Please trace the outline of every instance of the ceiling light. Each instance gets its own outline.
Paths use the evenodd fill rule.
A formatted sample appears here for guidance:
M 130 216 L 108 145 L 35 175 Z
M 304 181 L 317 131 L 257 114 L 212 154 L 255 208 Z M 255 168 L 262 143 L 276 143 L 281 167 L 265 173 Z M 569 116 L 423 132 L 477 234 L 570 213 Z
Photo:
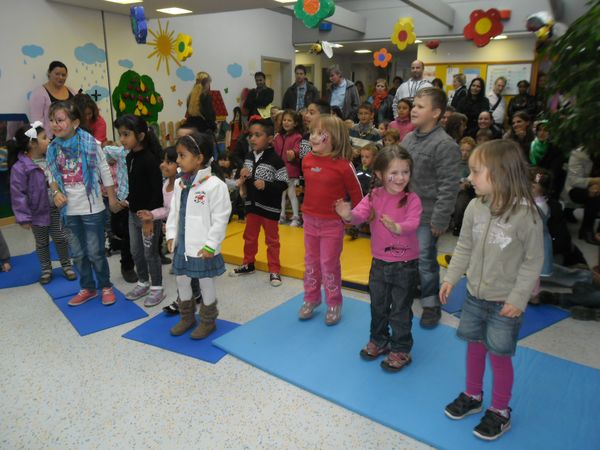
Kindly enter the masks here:
M 297 49 L 295 49 L 295 53 L 299 53 L 300 51 Z
M 143 0 L 104 0 L 106 1 L 114 3 L 123 4 L 143 3 Z
M 372 51 L 367 49 L 358 49 L 360 50 L 355 50 L 354 53 L 362 54 L 371 53 L 372 53 Z
M 504 40 L 508 38 L 508 36 L 506 35 L 499 35 L 492 38 L 494 40 Z
M 276 2 L 285 4 L 286 3 L 296 3 L 296 0 L 275 0 Z
M 345 47 L 341 44 L 337 43 L 331 43 L 331 47 L 334 48 L 340 48 Z
M 185 9 L 176 7 L 171 7 L 167 8 L 157 9 L 156 11 L 163 13 L 174 15 L 177 15 L 191 13 L 193 12 L 190 10 Z
M 419 44 L 423 43 L 423 41 L 418 39 L 417 38 L 414 42 L 415 44 Z

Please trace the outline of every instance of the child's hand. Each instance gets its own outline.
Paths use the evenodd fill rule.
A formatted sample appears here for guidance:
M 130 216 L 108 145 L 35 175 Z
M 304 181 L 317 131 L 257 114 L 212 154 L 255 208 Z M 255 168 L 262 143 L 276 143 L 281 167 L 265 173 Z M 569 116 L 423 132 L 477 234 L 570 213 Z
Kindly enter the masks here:
M 63 193 L 59 192 L 54 196 L 54 201 L 55 205 L 57 208 L 61 208 L 67 204 L 67 198 Z
M 500 316 L 503 316 L 509 318 L 514 318 L 519 317 L 522 313 L 524 311 L 522 311 L 518 308 L 510 304 L 506 303 L 505 303 L 501 311 L 500 312 Z
M 129 208 L 129 204 L 127 200 L 123 200 L 118 202 L 122 209 L 126 209 Z
M 246 178 L 250 176 L 250 170 L 246 167 L 245 167 L 240 170 L 240 177 L 242 178 Z
M 112 212 L 116 214 L 117 213 L 123 209 L 122 202 L 114 201 L 114 202 L 109 200 L 109 208 Z
M 169 239 L 168 241 L 167 239 L 167 249 L 168 253 L 172 253 L 173 251 L 173 239 Z
M 446 230 L 444 229 L 442 229 L 431 226 L 431 231 L 433 236 L 438 237 L 444 234 Z
M 264 190 L 265 188 L 265 182 L 266 181 L 258 179 L 260 180 L 255 180 L 254 185 L 258 190 Z
M 31 229 L 31 223 L 23 223 L 19 224 L 22 228 L 27 229 Z
M 214 257 L 215 255 L 203 249 L 202 249 L 198 252 L 197 256 L 198 256 L 201 258 L 209 259 Z
M 440 301 L 442 304 L 446 304 L 449 296 L 453 288 L 451 284 L 447 282 L 443 282 L 439 290 L 439 297 Z
M 342 199 L 338 199 L 335 204 L 335 210 L 338 215 L 345 221 L 348 222 L 352 219 L 351 208 L 351 204 L 348 202 L 346 202 Z
M 287 153 L 287 158 L 288 162 L 290 162 L 294 160 L 296 155 L 295 156 L 295 152 L 292 150 L 287 150 L 286 155 Z
M 140 220 L 144 221 L 148 221 L 152 222 L 154 219 L 153 215 L 152 214 L 149 210 L 141 210 L 137 212 L 137 216 Z
M 0 271 L 5 272 L 9 272 L 12 268 L 10 263 L 8 262 L 3 262 L 1 268 L 2 270 Z
M 391 232 L 395 234 L 401 234 L 402 230 L 401 226 L 398 224 L 386 214 L 382 214 L 380 218 L 380 220 L 387 229 Z

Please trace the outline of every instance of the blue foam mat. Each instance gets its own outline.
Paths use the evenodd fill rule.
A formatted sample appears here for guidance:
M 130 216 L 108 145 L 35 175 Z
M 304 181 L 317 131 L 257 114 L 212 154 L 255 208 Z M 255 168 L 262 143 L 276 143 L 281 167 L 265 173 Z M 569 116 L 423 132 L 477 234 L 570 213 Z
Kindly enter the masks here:
M 441 325 L 433 330 L 421 330 L 417 324 L 414 328 L 413 363 L 398 374 L 388 374 L 379 367 L 379 361 L 369 362 L 361 360 L 357 353 L 368 340 L 370 315 L 368 303 L 345 298 L 343 320 L 336 327 L 326 327 L 323 322 L 323 305 L 312 320 L 302 323 L 296 316 L 303 299 L 300 295 L 216 340 L 214 344 L 235 356 L 265 371 L 391 428 L 438 448 L 459 449 L 572 449 L 583 450 L 600 448 L 600 429 L 597 425 L 597 414 L 600 409 L 600 371 L 519 346 L 515 360 L 515 381 L 511 405 L 513 409 L 513 428 L 497 442 L 484 442 L 473 436 L 472 429 L 479 421 L 480 415 L 470 416 L 460 421 L 449 420 L 443 413 L 444 407 L 464 388 L 466 344 L 456 337 L 454 328 Z M 488 365 L 484 389 L 484 406 L 489 406 L 491 390 L 491 372 Z
M 0 289 L 30 285 L 38 281 L 41 275 L 41 270 L 38 258 L 35 252 L 33 252 L 28 254 L 11 257 L 10 262 L 12 269 L 8 272 L 0 272 Z
M 123 337 L 160 348 L 215 364 L 227 353 L 213 345 L 212 341 L 238 327 L 239 324 L 223 320 L 217 320 L 217 329 L 208 339 L 200 340 L 194 340 L 189 337 L 193 328 L 183 335 L 176 337 L 171 335 L 169 330 L 179 321 L 179 315 L 173 315 L 171 316 L 161 313 L 137 327 L 123 335 Z
M 72 281 L 66 279 L 61 268 L 54 268 L 52 274 L 52 279 L 50 283 L 42 286 L 52 299 L 55 299 L 68 296 L 72 296 L 79 292 L 80 287 L 79 283 L 79 279 Z
M 522 326 L 519 333 L 519 339 L 522 339 L 554 324 L 570 316 L 570 312 L 550 305 L 539 305 L 537 306 L 528 306 L 526 309 Z M 446 304 L 441 306 L 443 310 L 460 318 L 463 301 L 466 295 L 467 285 L 467 279 L 463 276 L 453 289 Z
M 71 323 L 80 335 L 83 336 L 126 323 L 140 319 L 149 315 L 146 312 L 132 301 L 126 300 L 123 294 L 115 288 L 113 288 L 117 299 L 116 303 L 110 306 L 104 306 L 101 302 L 101 292 L 99 289 L 97 297 L 80 306 L 72 307 L 67 304 L 73 294 L 58 298 L 53 298 L 53 300 L 60 310 Z

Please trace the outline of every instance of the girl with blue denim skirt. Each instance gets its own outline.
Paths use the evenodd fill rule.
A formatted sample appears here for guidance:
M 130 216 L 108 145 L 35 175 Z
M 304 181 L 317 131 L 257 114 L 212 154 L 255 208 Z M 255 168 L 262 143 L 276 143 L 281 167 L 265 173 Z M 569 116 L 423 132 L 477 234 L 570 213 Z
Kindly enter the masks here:
M 153 130 L 149 128 L 145 120 L 132 114 L 120 116 L 113 124 L 118 130 L 121 143 L 127 152 L 126 161 L 129 191 L 126 202 L 121 202 L 123 206 L 129 208 L 128 224 L 130 248 L 138 278 L 137 285 L 124 296 L 132 301 L 145 297 L 144 306 L 149 307 L 158 305 L 166 297 L 162 284 L 162 267 L 159 250 L 162 224 L 162 220 L 152 220 L 144 230 L 143 221 L 138 217 L 137 212 L 143 210 L 153 210 L 163 206 L 162 185 L 162 174 L 160 168 L 162 157 L 162 148 Z
M 49 114 L 52 131 L 55 137 L 49 146 L 46 156 L 48 174 L 52 196 L 56 207 L 60 209 L 61 218 L 69 234 L 69 244 L 74 263 L 79 272 L 81 289 L 68 303 L 71 306 L 79 306 L 97 296 L 96 286 L 102 290 L 102 304 L 106 306 L 114 304 L 116 300 L 110 279 L 110 273 L 104 245 L 105 208 L 100 187 L 100 180 L 106 189 L 111 210 L 116 213 L 120 210 L 111 174 L 102 148 L 92 135 L 79 128 L 81 116 L 79 111 L 71 101 L 55 102 L 50 108 Z M 97 284 L 94 280 L 93 272 L 95 272 Z
M 183 175 L 176 181 L 166 227 L 166 235 L 168 251 L 174 251 L 173 264 L 173 271 L 176 276 L 179 299 L 180 320 L 171 330 L 171 334 L 177 336 L 182 335 L 196 324 L 195 313 L 195 303 L 192 292 L 191 279 L 198 278 L 203 301 L 200 305 L 200 324 L 191 334 L 191 339 L 204 339 L 216 329 L 217 307 L 215 278 L 225 272 L 225 263 L 220 252 L 221 244 L 224 239 L 231 209 L 227 185 L 215 173 L 221 173 L 218 165 L 213 162 L 214 141 L 211 135 L 194 132 L 178 139 L 176 149 L 178 156 L 177 161 Z
M 466 390 L 444 409 L 449 418 L 457 420 L 481 411 L 483 400 L 482 384 L 488 352 L 493 374 L 492 402 L 481 421 L 473 430 L 474 435 L 485 440 L 495 440 L 511 428 L 511 410 L 509 406 L 514 380 L 512 361 L 523 319 L 523 314 L 541 272 L 544 260 L 543 223 L 532 194 L 529 168 L 517 143 L 507 140 L 494 140 L 483 144 L 476 148 L 469 159 L 470 179 L 478 197 L 471 201 L 466 209 L 459 239 L 439 293 L 441 302 L 445 304 L 453 287 L 466 271 L 467 277 L 467 289 L 457 334 L 468 342 L 467 353 Z

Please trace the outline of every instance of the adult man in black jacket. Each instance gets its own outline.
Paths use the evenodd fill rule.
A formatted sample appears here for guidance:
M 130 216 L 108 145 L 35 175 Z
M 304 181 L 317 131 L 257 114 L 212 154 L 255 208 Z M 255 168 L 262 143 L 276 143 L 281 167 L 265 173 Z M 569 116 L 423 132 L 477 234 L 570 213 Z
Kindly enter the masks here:
M 259 114 L 258 109 L 267 107 L 268 105 L 272 103 L 274 96 L 274 90 L 266 86 L 265 81 L 266 77 L 263 72 L 256 72 L 254 77 L 255 77 L 256 88 L 249 91 L 244 105 L 248 113 L 248 117 Z
M 319 91 L 311 82 L 306 79 L 306 67 L 302 65 L 297 65 L 295 68 L 295 76 L 296 80 L 294 84 L 289 87 L 286 91 L 283 98 L 282 105 L 282 109 L 289 109 L 297 111 L 308 106 L 311 103 L 319 99 L 320 95 Z

